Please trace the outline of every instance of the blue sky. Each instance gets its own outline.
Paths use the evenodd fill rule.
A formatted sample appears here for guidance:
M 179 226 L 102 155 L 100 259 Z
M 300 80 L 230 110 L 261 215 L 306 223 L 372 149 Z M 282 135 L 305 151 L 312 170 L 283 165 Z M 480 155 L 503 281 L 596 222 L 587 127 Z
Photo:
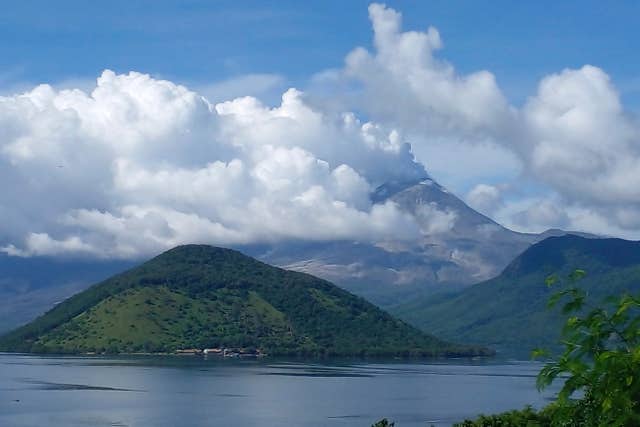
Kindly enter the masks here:
M 25 83 L 56 82 L 74 79 L 94 79 L 105 67 L 120 72 L 136 70 L 176 81 L 201 84 L 250 73 L 274 73 L 284 76 L 289 84 L 303 88 L 310 76 L 326 68 L 340 67 L 346 54 L 356 46 L 371 46 L 371 30 L 366 11 L 368 1 L 182 1 L 112 1 L 108 2 L 66 1 L 31 1 L 15 2 L 0 15 L 0 36 L 5 42 L 0 45 L 0 85 L 6 89 Z M 480 2 L 479 1 L 390 1 L 386 4 L 402 12 L 406 29 L 423 30 L 430 24 L 438 28 L 445 42 L 444 56 L 463 73 L 487 68 L 496 75 L 503 90 L 513 103 L 519 104 L 532 92 L 540 77 L 565 68 L 593 64 L 606 70 L 616 83 L 627 106 L 637 107 L 640 96 L 640 57 L 638 53 L 640 3 L 633 1 L 606 2 L 594 1 Z
M 389 238 L 413 238 L 424 230 L 450 230 L 457 214 L 431 206 L 417 218 L 409 218 L 395 206 L 372 205 L 369 194 L 379 184 L 394 180 L 415 180 L 426 172 L 472 207 L 513 229 L 532 232 L 561 228 L 640 239 L 640 57 L 637 53 L 639 2 L 555 1 L 390 1 L 385 5 L 359 1 L 115 1 L 104 3 L 81 1 L 21 1 L 0 12 L 0 155 L 0 182 L 6 183 L 0 205 L 0 251 L 21 255 L 76 253 L 118 257 L 146 254 L 195 240 L 224 245 L 270 242 L 291 239 L 384 241 Z

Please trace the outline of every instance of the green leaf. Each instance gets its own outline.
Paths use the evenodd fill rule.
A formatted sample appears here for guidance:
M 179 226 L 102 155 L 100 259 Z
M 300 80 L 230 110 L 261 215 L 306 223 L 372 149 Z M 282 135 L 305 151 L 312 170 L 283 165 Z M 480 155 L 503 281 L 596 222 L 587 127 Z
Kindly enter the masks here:
M 576 325 L 578 323 L 579 319 L 577 316 L 572 316 L 570 317 L 569 317 L 566 324 L 568 327 L 572 327 Z
M 580 296 L 579 297 L 575 297 L 572 301 L 569 302 L 564 305 L 562 310 L 564 314 L 566 314 L 572 312 L 578 311 L 583 307 L 584 301 L 584 297 Z
M 537 348 L 532 351 L 531 356 L 532 359 L 537 359 L 543 357 L 545 357 L 549 355 L 549 353 L 547 350 L 539 348 Z
M 567 294 L 567 291 L 561 291 L 563 292 L 558 292 L 551 295 L 548 300 L 547 305 L 548 308 L 552 308 L 557 304 L 559 300 Z
M 633 305 L 634 305 L 634 302 L 629 300 L 625 300 L 627 301 L 622 302 L 619 307 L 615 314 L 617 316 L 618 316 L 625 312 Z
M 575 282 L 581 279 L 586 276 L 586 271 L 579 269 L 575 269 L 569 276 L 569 278 L 571 282 Z

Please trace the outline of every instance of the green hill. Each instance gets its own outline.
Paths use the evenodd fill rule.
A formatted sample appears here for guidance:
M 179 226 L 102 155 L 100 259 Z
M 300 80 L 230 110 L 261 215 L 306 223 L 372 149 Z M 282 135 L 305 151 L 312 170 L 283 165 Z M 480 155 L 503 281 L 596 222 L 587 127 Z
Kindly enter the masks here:
M 547 309 L 547 302 L 550 295 L 556 291 L 557 287 L 547 288 L 544 280 L 553 273 L 563 278 L 576 269 L 584 269 L 588 275 L 576 284 L 588 292 L 590 302 L 598 302 L 610 295 L 640 291 L 640 243 L 618 239 L 589 239 L 572 235 L 552 237 L 532 246 L 512 262 L 498 277 L 472 286 L 460 292 L 417 301 L 394 308 L 392 313 L 412 324 L 446 339 L 514 349 L 530 350 L 535 347 L 556 348 L 563 322 L 559 308 L 552 310 Z
M 136 352 L 169 352 L 185 348 L 226 347 L 257 347 L 271 355 L 327 355 L 426 356 L 487 354 L 486 350 L 450 344 L 419 331 L 365 301 L 325 281 L 306 274 L 275 268 L 235 251 L 201 245 L 189 245 L 175 248 L 137 267 L 94 286 L 68 299 L 34 321 L 0 338 L 0 351 L 80 353 L 85 352 L 129 353 Z

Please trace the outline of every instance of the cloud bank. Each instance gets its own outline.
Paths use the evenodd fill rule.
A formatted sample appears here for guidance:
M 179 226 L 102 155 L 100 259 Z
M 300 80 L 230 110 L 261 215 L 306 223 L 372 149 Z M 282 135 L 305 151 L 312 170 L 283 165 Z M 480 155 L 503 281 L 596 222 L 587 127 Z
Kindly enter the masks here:
M 113 257 L 130 257 L 189 242 L 206 242 L 227 245 L 294 239 L 350 239 L 370 241 L 412 238 L 418 231 L 417 223 L 390 203 L 372 206 L 368 198 L 373 186 L 390 179 L 414 179 L 426 174 L 398 133 L 370 122 L 362 123 L 352 114 L 329 116 L 306 105 L 303 94 L 293 89 L 283 93 L 281 106 L 269 108 L 249 96 L 214 105 L 187 88 L 140 73 L 118 74 L 105 70 L 91 93 L 75 90 L 56 91 L 45 84 L 21 95 L 0 98 L 1 176 L 6 188 L 2 201 L 4 252 L 25 256 L 71 252 Z
M 618 93 L 605 71 L 593 66 L 565 70 L 542 79 L 537 90 L 521 108 L 509 104 L 493 74 L 485 69 L 465 75 L 438 55 L 445 45 L 437 29 L 403 32 L 400 13 L 377 3 L 368 8 L 374 34 L 373 49 L 356 48 L 346 56 L 344 68 L 323 73 L 323 84 L 353 82 L 348 98 L 330 91 L 320 103 L 293 88 L 286 91 L 275 108 L 249 96 L 218 102 L 223 95 L 236 96 L 245 85 L 256 87 L 256 92 L 270 91 L 285 81 L 277 75 L 254 75 L 205 87 L 202 95 L 181 85 L 134 71 L 124 75 L 105 70 L 91 90 L 60 90 L 44 84 L 19 95 L 0 97 L 0 180 L 4 183 L 0 205 L 0 248 L 13 256 L 84 254 L 103 257 L 129 257 L 149 254 L 182 243 L 202 242 L 229 245 L 295 240 L 357 240 L 371 242 L 413 239 L 422 234 L 445 231 L 456 218 L 427 212 L 416 220 L 391 203 L 372 205 L 368 196 L 374 187 L 387 181 L 417 179 L 427 175 L 414 153 L 460 153 L 460 159 L 450 157 L 436 169 L 464 172 L 475 164 L 510 171 L 513 182 L 472 182 L 465 190 L 469 204 L 511 226 L 525 230 L 562 226 L 634 238 L 640 222 L 640 125 L 623 107 Z M 518 183 L 527 181 L 543 189 L 543 196 L 518 192 Z M 419 159 L 437 164 L 442 158 Z
M 347 56 L 341 78 L 353 80 L 363 87 L 356 102 L 373 120 L 402 129 L 418 154 L 428 145 L 430 154 L 451 150 L 461 155 L 459 162 L 444 154 L 452 162 L 446 166 L 460 174 L 468 174 L 467 169 L 482 168 L 481 164 L 491 164 L 500 169 L 511 171 L 510 182 L 475 182 L 468 191 L 467 200 L 482 211 L 497 215 L 504 223 L 526 230 L 563 226 L 640 238 L 637 227 L 640 222 L 640 123 L 623 106 L 616 88 L 602 69 L 588 64 L 579 69 L 568 69 L 542 78 L 536 91 L 521 108 L 509 104 L 491 71 L 483 70 L 464 75 L 457 72 L 453 66 L 437 56 L 444 43 L 437 29 L 430 27 L 424 32 L 402 31 L 401 14 L 380 4 L 373 4 L 368 9 L 374 33 L 374 50 L 356 48 Z M 524 197 L 515 184 L 527 181 L 544 188 L 547 196 Z M 498 187 L 510 187 L 510 191 L 496 193 Z M 495 178 L 485 170 L 484 176 Z M 517 204 L 508 202 L 519 197 Z M 516 205 L 522 209 L 515 213 Z

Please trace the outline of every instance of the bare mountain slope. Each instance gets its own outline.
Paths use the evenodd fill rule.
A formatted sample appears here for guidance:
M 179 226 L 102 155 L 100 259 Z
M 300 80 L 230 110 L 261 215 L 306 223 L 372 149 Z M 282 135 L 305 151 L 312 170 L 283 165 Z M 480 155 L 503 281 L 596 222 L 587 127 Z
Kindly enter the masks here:
M 413 215 L 421 226 L 421 236 L 415 241 L 409 243 L 400 241 L 386 242 L 377 245 L 350 241 L 310 243 L 289 243 L 276 245 L 254 252 L 259 258 L 271 263 L 326 278 L 384 307 L 431 293 L 460 288 L 491 278 L 499 274 L 509 262 L 532 244 L 550 236 L 566 234 L 561 230 L 553 230 L 540 234 L 519 233 L 508 229 L 469 207 L 460 199 L 429 177 L 413 182 L 391 182 L 377 188 L 371 197 L 373 203 L 394 202 L 403 210 Z

